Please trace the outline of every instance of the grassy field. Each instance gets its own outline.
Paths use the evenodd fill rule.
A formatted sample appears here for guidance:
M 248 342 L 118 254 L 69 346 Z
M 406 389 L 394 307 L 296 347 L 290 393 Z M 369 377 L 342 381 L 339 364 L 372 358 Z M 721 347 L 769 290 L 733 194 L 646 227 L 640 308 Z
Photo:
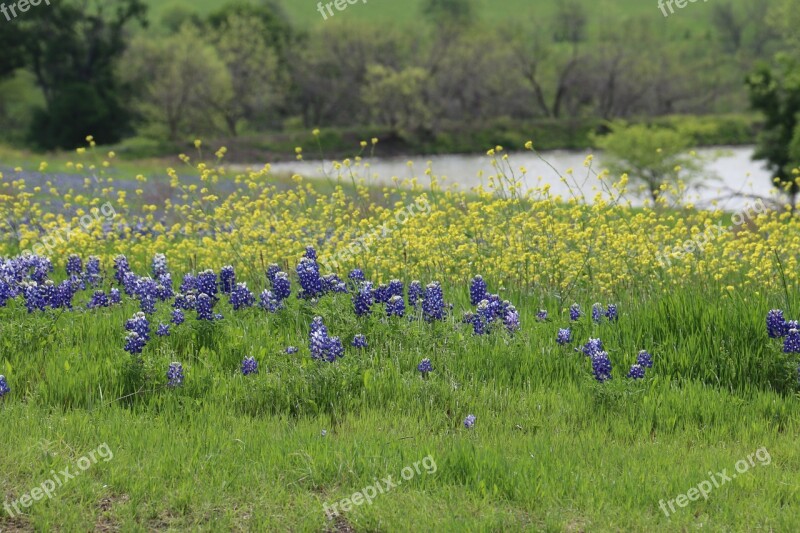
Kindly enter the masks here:
M 82 224 L 80 216 L 107 202 L 117 210 L 108 225 L 84 227 L 47 247 L 54 271 L 42 260 L 0 260 L 0 412 L 5 423 L 0 434 L 0 531 L 420 531 L 753 531 L 793 531 L 800 517 L 798 366 L 800 337 L 770 338 L 764 321 L 769 309 L 780 308 L 793 320 L 800 309 L 800 269 L 793 251 L 800 224 L 786 214 L 769 211 L 664 267 L 654 262 L 654 252 L 681 242 L 699 226 L 726 221 L 730 214 L 657 206 L 634 210 L 624 206 L 625 180 L 607 185 L 615 201 L 552 198 L 542 189 L 522 195 L 502 169 L 513 165 L 496 152 L 495 190 L 460 193 L 412 181 L 381 189 L 362 185 L 346 166 L 324 188 L 296 177 L 290 185 L 264 171 L 224 176 L 212 161 L 191 161 L 196 175 L 184 179 L 169 171 L 171 194 L 141 203 L 125 197 L 126 167 L 117 182 L 35 190 L 18 179 L 0 181 L 2 220 L 17 223 L 15 237 L 2 233 L 0 256 L 6 258 Z M 405 283 L 405 317 L 388 316 L 386 303 L 373 303 L 370 314 L 356 314 L 356 294 L 380 295 L 349 279 L 356 266 L 377 286 L 396 277 Z M 171 323 L 179 298 L 162 293 L 168 271 L 173 289 L 198 302 L 216 291 L 215 319 L 202 319 L 200 303 L 190 304 L 183 323 Z M 210 269 L 221 292 L 223 265 L 233 266 L 239 287 L 235 298 L 183 277 Z M 278 289 L 265 272 L 272 261 L 288 274 L 292 293 L 277 310 L 260 308 L 261 294 L 274 305 Z M 503 305 L 496 307 L 472 302 L 472 277 L 481 274 Z M 412 303 L 410 281 L 442 282 L 443 303 L 430 288 L 421 305 Z M 144 309 L 150 340 L 137 352 L 131 319 Z M 336 283 L 316 277 L 334 257 L 348 293 L 332 291 Z M 67 260 L 70 254 L 99 257 L 100 279 Z M 64 309 L 44 278 L 61 287 L 85 285 Z M 640 380 L 628 376 L 644 349 L 654 361 Z M 618 319 L 590 316 L 593 303 L 616 304 Z M 97 290 L 112 298 L 114 289 L 122 291 L 120 303 L 87 307 Z M 132 273 L 119 284 L 114 257 L 124 252 Z M 348 255 L 349 244 L 371 234 L 370 252 Z M 183 380 L 170 387 L 167 372 L 173 361 L 182 364 Z M 605 354 L 585 355 L 582 350 L 591 338 L 601 338 Z M 402 222 L 397 213 L 413 203 L 426 208 Z M 335 354 L 337 336 L 344 354 L 330 362 L 313 356 Z M 249 356 L 258 363 L 258 372 L 245 375 L 242 369 Z M 571 328 L 571 342 L 556 342 L 562 328 Z M 328 331 L 309 336 L 318 316 Z M 573 321 L 569 309 L 574 301 L 585 313 Z M 611 379 L 597 380 L 608 357 Z M 351 345 L 359 333 L 366 337 L 365 349 Z M 424 375 L 417 365 L 428 358 L 433 369 Z M 171 324 L 167 336 L 156 334 L 161 324 Z M 298 294 L 329 288 L 309 299 Z M 74 278 L 65 286 L 68 261 Z M 166 264 L 151 260 L 165 252 Z
M 643 2 L 636 0 L 598 0 L 593 2 L 583 1 L 586 17 L 592 22 L 614 27 L 618 26 L 622 18 L 645 16 L 666 21 L 677 26 L 705 30 L 712 6 L 701 2 L 688 6 L 665 19 L 657 6 L 657 1 Z M 370 0 L 365 4 L 357 3 L 336 14 L 332 20 L 345 18 L 380 23 L 419 25 L 424 23 L 421 12 L 422 0 L 410 0 L 403 2 L 392 0 Z M 522 0 L 504 0 L 498 3 L 487 0 L 477 0 L 481 19 L 490 22 L 504 22 L 511 19 L 522 22 L 548 21 L 556 11 L 559 2 L 552 0 L 533 2 Z M 316 0 L 279 0 L 282 6 L 294 24 L 301 28 L 326 22 L 318 12 Z M 173 6 L 186 6 L 205 14 L 226 5 L 224 0 L 199 0 L 195 2 L 187 2 L 180 0 L 169 0 L 165 3 L 150 0 L 151 10 L 156 17 Z M 744 5 L 743 0 L 735 0 L 734 4 Z

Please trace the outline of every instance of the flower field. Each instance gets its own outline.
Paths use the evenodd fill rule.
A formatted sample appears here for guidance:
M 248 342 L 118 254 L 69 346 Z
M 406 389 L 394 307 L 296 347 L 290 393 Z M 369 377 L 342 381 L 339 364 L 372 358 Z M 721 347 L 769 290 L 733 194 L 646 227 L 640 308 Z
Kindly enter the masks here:
M 115 175 L 113 154 L 97 155 L 93 143 L 61 168 L 6 172 L 0 181 L 0 209 L 5 230 L 0 245 L 0 467 L 5 512 L 0 512 L 0 531 L 77 530 L 437 531 L 554 530 L 581 531 L 792 530 L 800 517 L 800 408 L 800 292 L 800 222 L 777 204 L 737 224 L 735 214 L 693 207 L 682 189 L 664 190 L 655 205 L 632 207 L 626 179 L 587 167 L 562 175 L 572 194 L 554 197 L 547 186 L 537 186 L 500 146 L 488 152 L 496 170 L 483 188 L 461 192 L 428 167 L 384 187 L 372 183 L 367 154 L 336 163 L 335 174 L 322 181 L 226 167 L 222 148 L 209 158 L 197 141 L 197 152 L 162 178 L 140 175 L 131 180 Z M 771 463 L 667 513 L 659 505 L 677 495 L 758 448 L 768 449 Z M 98 463 L 42 499 L 30 489 L 105 442 L 114 458 Z M 391 474 L 395 487 L 358 504 L 356 492 Z M 406 468 L 426 457 L 435 467 L 406 478 Z M 693 246 L 664 260 L 664 252 L 690 242 Z

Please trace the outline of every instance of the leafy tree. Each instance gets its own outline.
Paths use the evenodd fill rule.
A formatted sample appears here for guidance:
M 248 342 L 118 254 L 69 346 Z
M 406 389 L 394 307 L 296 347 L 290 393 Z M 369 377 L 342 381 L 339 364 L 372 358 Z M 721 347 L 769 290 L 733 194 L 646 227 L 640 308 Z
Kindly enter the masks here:
M 232 98 L 212 100 L 212 104 L 223 116 L 229 134 L 236 137 L 240 123 L 247 119 L 251 121 L 264 119 L 267 111 L 281 103 L 284 95 L 281 89 L 285 84 L 283 73 L 279 68 L 277 54 L 268 44 L 266 38 L 268 30 L 261 19 L 244 17 L 233 13 L 216 31 L 214 36 L 215 46 L 220 57 L 227 67 L 231 80 Z
M 627 173 L 631 180 L 638 181 L 645 185 L 651 198 L 655 203 L 661 193 L 663 185 L 675 184 L 680 180 L 687 184 L 695 180 L 703 169 L 702 160 L 689 152 L 694 144 L 694 137 L 690 132 L 663 128 L 656 128 L 645 125 L 628 126 L 621 122 L 613 125 L 611 133 L 594 139 L 596 146 L 606 152 L 605 157 L 609 164 L 609 170 L 615 174 Z
M 800 189 L 792 176 L 792 171 L 800 165 L 800 78 L 800 65 L 791 57 L 785 55 L 779 57 L 774 67 L 763 65 L 747 78 L 752 107 L 763 113 L 766 119 L 763 132 L 758 136 L 756 153 L 753 158 L 766 160 L 768 167 L 780 181 L 789 197 L 791 206 L 795 208 L 797 195 Z
M 124 78 L 136 91 L 134 107 L 138 117 L 148 129 L 146 133 L 159 137 L 167 136 L 171 141 L 179 141 L 183 136 L 218 132 L 223 129 L 214 110 L 220 106 L 228 105 L 232 97 L 231 79 L 227 69 L 214 47 L 202 40 L 198 29 L 191 25 L 185 25 L 178 34 L 160 39 L 153 39 L 142 36 L 134 40 L 126 54 L 122 74 Z
M 475 22 L 477 14 L 477 10 L 474 0 L 425 0 L 422 7 L 422 11 L 425 16 L 430 18 L 435 26 L 441 28 L 460 28 L 464 29 Z
M 399 71 L 380 65 L 370 65 L 367 70 L 363 99 L 371 114 L 381 125 L 387 126 L 397 135 L 404 136 L 417 131 L 425 127 L 429 121 L 430 112 L 424 102 L 424 97 L 423 93 L 428 76 L 425 70 L 417 67 L 410 67 Z
M 146 7 L 142 0 L 86 0 L 82 2 L 54 2 L 49 8 L 33 10 L 18 21 L 26 62 L 44 95 L 46 104 L 37 113 L 30 132 L 31 141 L 44 148 L 71 148 L 82 142 L 87 133 L 91 133 L 101 142 L 116 142 L 127 129 L 128 117 L 124 103 L 124 92 L 115 75 L 115 64 L 127 46 L 126 28 L 135 21 L 146 25 Z

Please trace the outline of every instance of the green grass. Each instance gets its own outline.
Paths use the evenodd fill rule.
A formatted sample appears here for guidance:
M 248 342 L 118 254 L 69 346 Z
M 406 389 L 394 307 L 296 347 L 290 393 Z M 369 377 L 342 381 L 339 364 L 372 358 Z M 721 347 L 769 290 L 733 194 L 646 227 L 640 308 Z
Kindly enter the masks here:
M 14 389 L 0 407 L 5 427 L 0 431 L 2 490 L 8 500 L 17 498 L 105 442 L 115 454 L 57 490 L 53 499 L 33 504 L 23 518 L 0 517 L 0 529 L 71 530 L 118 527 L 126 531 L 167 530 L 264 530 L 449 531 L 541 530 L 554 531 L 683 531 L 700 527 L 711 531 L 792 530 L 798 521 L 800 454 L 796 444 L 800 426 L 794 367 L 764 330 L 764 315 L 771 306 L 797 310 L 800 300 L 759 295 L 721 296 L 718 287 L 690 287 L 650 300 L 637 293 L 619 296 L 620 322 L 595 325 L 584 318 L 574 329 L 576 344 L 560 348 L 553 339 L 568 320 L 547 294 L 503 292 L 521 311 L 523 329 L 514 338 L 500 331 L 476 338 L 452 316 L 446 323 L 354 317 L 348 296 L 325 297 L 316 305 L 292 299 L 287 309 L 271 315 L 256 309 L 235 312 L 224 302 L 217 306 L 226 319 L 213 325 L 196 323 L 192 315 L 166 339 L 153 338 L 138 365 L 123 351 L 124 321 L 138 309 L 134 302 L 100 311 L 28 315 L 18 301 L 1 310 L 0 365 Z M 435 474 L 425 471 L 330 523 L 321 506 L 342 499 L 429 456 L 436 464 Z M 371 345 L 362 353 L 348 347 L 346 356 L 334 364 L 312 362 L 307 348 L 308 325 L 314 315 L 322 315 L 332 335 L 340 335 L 347 346 L 354 333 L 365 332 Z M 766 447 L 772 464 L 754 467 L 667 518 L 658 506 L 709 478 L 708 471 L 733 473 L 735 463 Z M 601 385 L 593 381 L 589 362 L 572 348 L 592 336 L 602 338 L 614 364 L 614 380 Z M 641 348 L 649 348 L 656 362 L 644 381 L 632 382 L 623 376 Z M 184 363 L 186 386 L 173 390 L 162 387 L 169 362 Z M 445 299 L 454 303 L 457 318 L 469 305 L 466 287 L 445 285 Z M 260 374 L 243 378 L 238 366 L 245 355 L 256 356 Z M 435 370 L 424 380 L 415 369 L 422 357 L 430 357 Z M 239 272 L 258 293 L 264 283 L 238 264 Z M 551 320 L 542 324 L 533 318 L 540 307 L 549 308 Z M 461 426 L 468 412 L 478 416 L 472 431 Z M 169 310 L 163 303 L 152 322 L 167 321 Z M 281 353 L 288 344 L 301 347 L 296 356 Z M 585 310 L 594 299 L 586 293 L 578 297 Z

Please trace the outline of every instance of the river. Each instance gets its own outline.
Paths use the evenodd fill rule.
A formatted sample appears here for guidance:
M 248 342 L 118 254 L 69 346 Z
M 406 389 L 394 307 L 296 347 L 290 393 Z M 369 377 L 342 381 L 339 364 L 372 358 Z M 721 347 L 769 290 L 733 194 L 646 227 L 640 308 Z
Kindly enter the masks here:
M 705 171 L 696 186 L 691 187 L 685 200 L 700 206 L 709 206 L 717 199 L 721 208 L 732 211 L 742 208 L 749 202 L 749 195 L 769 196 L 772 190 L 771 176 L 761 161 L 752 161 L 754 147 L 749 146 L 706 148 L 697 150 L 699 157 L 708 159 L 704 164 Z M 451 155 L 375 158 L 367 159 L 370 165 L 369 174 L 375 183 L 391 183 L 393 177 L 404 178 L 417 176 L 421 185 L 429 182 L 424 169 L 430 160 L 435 175 L 445 178 L 444 184 L 458 183 L 460 187 L 468 189 L 481 184 L 487 185 L 488 176 L 494 174 L 490 158 L 485 155 Z M 567 186 L 561 182 L 556 170 L 563 175 L 570 168 L 574 169 L 574 177 L 588 199 L 595 196 L 592 186 L 598 182 L 595 178 L 587 176 L 584 160 L 592 151 L 550 151 L 541 153 L 542 160 L 531 152 L 510 153 L 509 160 L 515 172 L 524 165 L 528 172 L 525 184 L 529 188 L 546 183 L 551 185 L 552 194 L 570 195 Z M 277 172 L 297 173 L 305 177 L 337 176 L 330 161 L 309 161 L 273 163 L 272 169 Z M 593 167 L 599 172 L 603 167 L 603 154 L 595 151 Z M 629 197 L 634 205 L 640 205 L 643 199 L 629 192 Z M 366 177 L 367 173 L 358 168 L 359 176 Z M 408 161 L 413 162 L 413 167 L 409 167 Z M 635 189 L 632 183 L 628 189 Z

